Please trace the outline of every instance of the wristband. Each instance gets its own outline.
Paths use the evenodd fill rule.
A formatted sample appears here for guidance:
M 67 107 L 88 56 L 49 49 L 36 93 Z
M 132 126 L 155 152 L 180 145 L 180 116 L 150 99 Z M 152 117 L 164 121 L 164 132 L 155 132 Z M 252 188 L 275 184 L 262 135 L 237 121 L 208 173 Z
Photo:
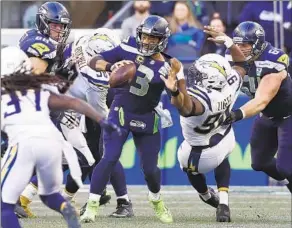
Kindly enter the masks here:
M 179 95 L 180 91 L 177 89 L 175 92 L 171 91 L 170 90 L 171 96 L 176 97 Z
M 111 67 L 112 69 L 113 64 L 109 63 L 108 63 L 105 68 L 106 71 L 111 72 L 112 72 Z
M 224 45 L 225 45 L 228 50 L 233 44 L 234 44 L 232 39 L 229 37 L 227 36 L 223 39 L 225 39 Z
M 244 111 L 242 109 L 238 109 L 233 112 L 234 113 L 235 121 L 238 121 L 244 119 L 245 115 Z

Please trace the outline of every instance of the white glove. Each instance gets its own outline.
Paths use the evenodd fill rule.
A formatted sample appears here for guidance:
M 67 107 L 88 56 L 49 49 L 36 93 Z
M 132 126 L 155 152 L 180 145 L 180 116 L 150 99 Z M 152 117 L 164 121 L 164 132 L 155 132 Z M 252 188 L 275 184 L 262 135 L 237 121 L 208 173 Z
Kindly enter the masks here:
M 80 189 L 83 185 L 83 183 L 81 177 L 82 174 L 80 166 L 78 162 L 78 158 L 76 153 L 74 149 L 70 143 L 65 140 L 64 141 L 63 153 L 67 161 L 70 171 L 71 176 L 78 186 Z
M 158 102 L 160 103 L 154 108 L 158 114 L 161 118 L 161 127 L 164 128 L 171 127 L 173 124 L 172 118 L 170 113 L 168 109 L 163 109 L 162 102 Z

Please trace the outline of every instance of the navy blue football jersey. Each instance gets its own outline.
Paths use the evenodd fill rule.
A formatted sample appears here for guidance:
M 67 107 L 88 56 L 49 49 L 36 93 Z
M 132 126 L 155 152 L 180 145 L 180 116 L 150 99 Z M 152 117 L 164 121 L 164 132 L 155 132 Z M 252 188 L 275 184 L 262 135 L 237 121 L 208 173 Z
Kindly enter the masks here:
M 35 57 L 40 58 L 48 62 L 53 61 L 56 56 L 56 47 L 49 38 L 40 33 L 39 31 L 35 29 L 30 29 L 32 30 L 27 31 L 22 37 L 19 42 L 19 47 L 30 57 Z
M 243 85 L 241 91 L 251 97 L 254 97 L 259 84 L 262 78 L 267 74 L 280 72 L 284 70 L 288 72 L 289 60 L 289 56 L 281 50 L 274 47 L 269 43 L 267 41 L 267 46 L 263 52 L 254 62 L 250 63 L 250 66 L 248 74 L 244 79 Z M 282 82 L 282 83 L 276 96 L 274 97 L 263 111 L 263 114 L 268 117 L 284 117 L 292 114 L 292 81 L 290 75 Z M 228 50 L 226 56 L 228 60 L 232 60 Z
M 159 102 L 161 94 L 165 87 L 164 82 L 161 80 L 160 75 L 167 76 L 168 69 L 170 69 L 170 65 L 169 62 L 170 58 L 169 56 L 165 56 L 166 61 L 162 61 L 154 60 L 153 58 L 141 55 L 137 49 L 137 45 L 136 41 L 134 37 L 130 37 L 125 40 L 117 47 L 111 50 L 104 52 L 100 53 L 104 60 L 111 63 L 115 63 L 122 60 L 129 60 L 133 61 L 136 65 L 137 70 L 134 78 L 131 83 L 124 86 L 120 88 L 115 88 L 115 94 L 113 104 L 124 108 L 124 110 L 132 113 L 143 114 L 143 113 L 152 112 Z

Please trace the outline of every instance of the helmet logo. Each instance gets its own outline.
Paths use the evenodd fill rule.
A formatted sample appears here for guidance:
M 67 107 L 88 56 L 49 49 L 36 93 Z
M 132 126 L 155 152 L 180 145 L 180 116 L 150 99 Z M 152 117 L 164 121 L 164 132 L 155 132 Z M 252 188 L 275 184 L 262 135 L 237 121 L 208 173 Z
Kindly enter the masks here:
M 255 31 L 255 33 L 257 37 L 262 36 L 264 36 L 264 32 L 261 30 L 259 29 Z
M 216 62 L 207 62 L 205 63 L 209 64 L 210 67 L 217 69 L 220 73 L 226 77 L 227 77 L 227 76 L 226 72 L 222 66 L 221 66 Z
M 61 18 L 61 23 L 69 23 L 70 21 L 70 19 L 68 18 Z

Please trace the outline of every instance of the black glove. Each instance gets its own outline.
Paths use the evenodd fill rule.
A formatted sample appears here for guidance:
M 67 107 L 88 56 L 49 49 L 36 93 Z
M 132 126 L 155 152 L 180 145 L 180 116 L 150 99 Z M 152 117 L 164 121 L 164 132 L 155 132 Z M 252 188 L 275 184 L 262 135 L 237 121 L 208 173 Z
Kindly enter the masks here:
M 233 123 L 242 119 L 243 119 L 243 112 L 240 110 L 242 109 L 238 109 L 234 111 L 231 111 L 229 115 L 226 118 L 223 123 L 223 125 L 229 125 Z
M 120 137 L 121 134 L 121 130 L 117 125 L 113 123 L 108 121 L 109 120 L 104 119 L 99 122 L 100 126 L 111 133 L 112 132 L 117 132 Z

